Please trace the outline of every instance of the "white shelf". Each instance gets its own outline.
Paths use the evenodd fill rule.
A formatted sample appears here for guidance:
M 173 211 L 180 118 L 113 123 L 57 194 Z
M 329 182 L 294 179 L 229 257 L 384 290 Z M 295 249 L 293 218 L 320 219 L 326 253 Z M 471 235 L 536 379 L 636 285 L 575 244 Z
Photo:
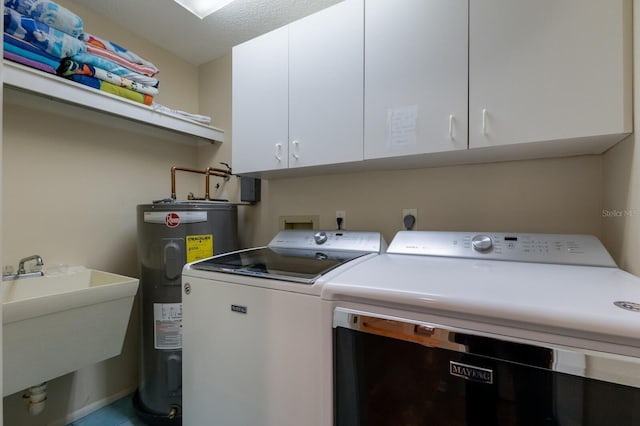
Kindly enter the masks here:
M 201 142 L 224 142 L 224 131 L 219 129 L 155 110 L 148 106 L 114 95 L 97 90 L 72 81 L 18 64 L 4 59 L 3 78 L 5 102 L 24 105 L 70 115 L 76 118 L 107 124 L 104 119 L 105 114 L 110 117 L 108 124 L 114 127 L 124 127 L 129 129 L 180 142 L 196 143 Z

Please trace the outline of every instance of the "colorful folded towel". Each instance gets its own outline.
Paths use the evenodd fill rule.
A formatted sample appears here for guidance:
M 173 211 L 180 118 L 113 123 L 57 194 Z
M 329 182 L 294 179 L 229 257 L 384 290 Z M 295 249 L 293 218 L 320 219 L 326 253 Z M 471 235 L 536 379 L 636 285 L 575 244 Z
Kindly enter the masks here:
M 53 60 L 46 56 L 28 50 L 22 49 L 14 45 L 4 42 L 3 44 L 4 52 L 8 52 L 13 54 L 18 55 L 26 59 L 32 60 L 40 63 L 45 64 L 55 70 L 59 65 L 59 60 Z
M 86 45 L 87 52 L 102 57 L 120 65 L 135 72 L 151 77 L 157 74 L 158 72 L 156 68 L 152 68 L 147 66 L 134 63 L 122 58 L 114 53 L 110 51 L 88 44 Z
M 3 33 L 3 40 L 5 45 L 10 45 L 20 49 L 24 51 L 28 51 L 43 57 L 51 61 L 56 63 L 55 68 L 59 65 L 61 59 L 49 54 L 43 50 L 23 40 L 17 38 L 6 33 Z
M 153 87 L 147 86 L 130 80 L 124 77 L 116 75 L 110 72 L 94 66 L 92 65 L 80 63 L 68 58 L 62 60 L 57 68 L 57 74 L 64 76 L 68 76 L 76 74 L 81 75 L 91 76 L 110 83 L 133 90 L 137 92 L 154 96 L 158 94 L 158 89 Z
M 93 65 L 93 66 L 126 78 L 132 81 L 152 87 L 158 87 L 159 83 L 157 79 L 137 73 L 119 65 L 116 63 L 107 59 L 87 52 L 83 52 L 72 56 L 71 59 L 79 63 Z
M 100 80 L 94 77 L 76 74 L 74 74 L 67 78 L 82 84 L 99 90 L 119 96 L 148 106 L 152 104 L 153 100 L 152 96 L 143 94 L 124 88 L 116 86 L 108 82 Z
M 124 60 L 147 67 L 149 70 L 150 74 L 146 74 L 152 76 L 160 72 L 154 64 L 147 60 L 146 60 L 135 53 L 124 48 L 115 43 L 100 38 L 91 34 L 84 32 L 79 38 L 87 44 L 113 53 Z
M 4 0 L 4 6 L 10 8 L 25 16 L 32 18 L 49 26 L 77 38 L 83 33 L 83 22 L 81 18 L 65 8 L 52 1 L 42 0 Z
M 43 71 L 48 73 L 55 74 L 55 69 L 48 64 L 40 62 L 36 60 L 27 58 L 18 54 L 5 50 L 3 52 L 3 57 L 10 60 L 27 66 L 36 69 Z
M 9 34 L 15 37 L 26 41 L 52 55 L 58 58 L 62 58 L 75 55 L 82 52 L 86 51 L 86 47 L 83 42 L 61 31 L 51 27 L 43 23 L 22 15 L 10 8 L 5 8 L 4 17 L 4 31 Z

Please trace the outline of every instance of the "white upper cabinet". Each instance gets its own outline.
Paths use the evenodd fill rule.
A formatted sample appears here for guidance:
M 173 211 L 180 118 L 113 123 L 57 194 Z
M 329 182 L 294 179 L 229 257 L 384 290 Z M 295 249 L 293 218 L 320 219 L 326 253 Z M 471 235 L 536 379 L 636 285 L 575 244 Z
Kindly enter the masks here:
M 363 16 L 363 0 L 347 0 L 290 24 L 289 59 L 289 132 L 290 146 L 289 167 L 295 167 L 331 164 L 354 161 L 363 159 Z
M 233 138 L 234 168 L 235 172 L 271 177 L 383 167 L 413 167 L 601 153 L 632 132 L 632 0 L 347 0 L 233 49 Z
M 232 48 L 232 135 L 233 139 L 232 152 L 232 164 L 235 173 L 280 169 L 288 167 L 288 28 L 286 26 Z
M 331 7 L 233 48 L 233 170 L 239 174 L 363 160 L 363 0 L 347 0 Z
M 400 1 L 378 0 L 366 0 L 365 12 L 365 158 L 369 159 L 467 149 L 468 49 L 468 0 L 404 0 Z
M 631 2 L 627 0 L 470 0 L 469 63 L 469 144 L 470 148 L 595 137 L 617 141 L 632 130 L 631 111 Z M 575 141 L 576 152 L 580 152 L 580 141 Z

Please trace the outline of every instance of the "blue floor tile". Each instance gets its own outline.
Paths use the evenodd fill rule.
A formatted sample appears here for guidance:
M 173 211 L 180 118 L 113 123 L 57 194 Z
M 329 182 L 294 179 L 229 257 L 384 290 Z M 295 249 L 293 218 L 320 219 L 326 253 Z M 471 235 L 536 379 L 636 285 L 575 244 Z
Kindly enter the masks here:
M 68 426 L 146 426 L 143 422 L 137 418 L 135 411 L 132 404 L 132 396 L 127 396 L 116 401 L 111 404 L 67 425 Z

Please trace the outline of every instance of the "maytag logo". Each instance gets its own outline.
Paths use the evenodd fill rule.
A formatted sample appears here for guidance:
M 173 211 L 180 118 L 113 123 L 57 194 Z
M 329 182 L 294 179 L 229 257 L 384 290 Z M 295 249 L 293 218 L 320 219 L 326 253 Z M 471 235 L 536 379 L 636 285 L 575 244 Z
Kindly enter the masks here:
M 239 313 L 246 314 L 248 310 L 246 306 L 236 305 L 231 304 L 231 311 Z
M 493 384 L 493 371 L 489 369 L 473 366 L 452 361 L 450 361 L 450 374 L 457 377 L 472 381 L 489 384 Z

